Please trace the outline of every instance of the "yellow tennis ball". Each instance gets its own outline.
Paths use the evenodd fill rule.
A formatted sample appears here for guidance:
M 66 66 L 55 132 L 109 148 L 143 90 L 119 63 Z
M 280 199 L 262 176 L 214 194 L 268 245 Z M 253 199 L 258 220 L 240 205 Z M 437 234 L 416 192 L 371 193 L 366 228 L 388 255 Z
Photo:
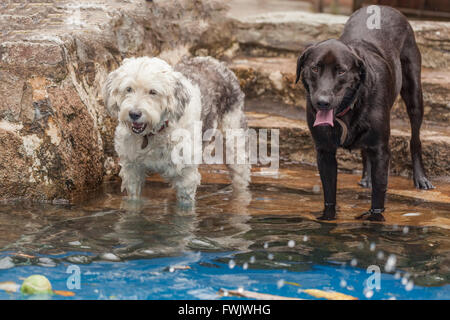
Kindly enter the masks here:
M 32 275 L 25 279 L 21 287 L 21 292 L 24 294 L 51 294 L 53 293 L 51 284 L 49 280 L 44 276 L 40 275 Z

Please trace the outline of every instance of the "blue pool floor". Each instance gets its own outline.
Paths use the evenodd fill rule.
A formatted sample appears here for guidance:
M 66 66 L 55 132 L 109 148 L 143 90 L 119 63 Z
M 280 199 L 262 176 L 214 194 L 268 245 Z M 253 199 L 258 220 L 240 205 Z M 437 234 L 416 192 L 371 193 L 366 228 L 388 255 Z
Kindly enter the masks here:
M 334 291 L 362 299 L 450 299 L 450 285 L 435 287 L 407 286 L 402 273 L 393 274 L 381 273 L 380 290 L 366 288 L 367 280 L 372 274 L 356 267 L 337 265 L 311 265 L 307 271 L 298 272 L 283 270 L 269 270 L 253 269 L 251 262 L 247 267 L 237 264 L 231 268 L 234 263 L 224 264 L 224 260 L 233 260 L 233 253 L 212 253 L 190 252 L 178 257 L 132 260 L 121 262 L 94 261 L 89 264 L 76 264 L 80 272 L 80 284 L 79 289 L 75 287 L 76 283 L 69 277 L 75 275 L 74 271 L 67 273 L 73 265 L 68 262 L 61 262 L 53 267 L 31 266 L 22 266 L 0 271 L 0 282 L 11 281 L 21 285 L 23 279 L 33 274 L 40 274 L 46 276 L 52 284 L 54 290 L 69 290 L 76 294 L 70 298 L 58 295 L 48 296 L 24 296 L 20 292 L 10 293 L 0 290 L 0 299 L 186 299 L 190 300 L 201 299 L 244 299 L 236 296 L 224 297 L 218 294 L 220 289 L 231 290 L 243 289 L 249 291 L 305 299 L 318 299 L 301 291 L 305 289 L 318 289 L 326 291 Z

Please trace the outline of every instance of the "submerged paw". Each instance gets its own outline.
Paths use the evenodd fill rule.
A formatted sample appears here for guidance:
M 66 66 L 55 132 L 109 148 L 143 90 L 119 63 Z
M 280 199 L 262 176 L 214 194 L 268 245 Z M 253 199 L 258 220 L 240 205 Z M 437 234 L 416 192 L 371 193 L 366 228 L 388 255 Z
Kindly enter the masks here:
M 188 210 L 194 207 L 195 203 L 195 201 L 193 198 L 189 197 L 185 196 L 187 197 L 178 197 L 177 201 L 177 205 L 180 209 L 187 210 Z
M 384 216 L 380 213 L 376 213 L 369 211 L 367 211 L 356 217 L 355 219 L 359 220 L 376 221 L 385 221 L 385 220 Z
M 325 220 L 327 221 L 336 220 L 336 214 L 334 213 L 325 213 L 324 211 L 324 213 L 316 219 L 321 220 Z

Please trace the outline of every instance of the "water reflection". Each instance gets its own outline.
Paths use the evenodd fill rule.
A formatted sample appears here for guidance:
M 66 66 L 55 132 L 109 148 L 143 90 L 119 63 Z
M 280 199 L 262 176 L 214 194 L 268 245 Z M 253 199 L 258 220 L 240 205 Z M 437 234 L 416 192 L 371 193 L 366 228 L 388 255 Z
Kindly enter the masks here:
M 350 265 L 365 268 L 370 265 L 379 265 L 383 271 L 390 254 L 396 256 L 396 269 L 410 273 L 417 285 L 442 285 L 450 283 L 449 231 L 443 228 L 411 226 L 406 229 L 400 225 L 348 223 L 324 223 L 300 216 L 298 212 L 309 211 L 321 202 L 321 195 L 316 193 L 269 186 L 256 186 L 252 188 L 252 195 L 238 199 L 234 198 L 229 187 L 220 184 L 200 186 L 196 208 L 189 210 L 177 208 L 173 190 L 163 183 L 151 182 L 144 191 L 144 200 L 137 202 L 130 202 L 120 194 L 117 184 L 107 185 L 97 198 L 78 205 L 57 205 L 17 203 L 0 206 L 0 250 L 9 260 L 0 260 L 0 267 L 35 264 L 50 267 L 54 266 L 62 260 L 81 264 L 99 260 L 128 260 L 133 259 L 178 256 L 192 251 L 235 252 L 232 263 L 244 268 L 301 271 L 309 270 L 312 265 Z M 390 201 L 390 206 L 402 207 L 404 200 Z M 231 258 L 217 258 L 217 263 L 229 263 Z M 425 212 L 427 204 L 418 204 L 417 208 Z M 441 205 L 437 210 L 448 211 L 448 205 Z

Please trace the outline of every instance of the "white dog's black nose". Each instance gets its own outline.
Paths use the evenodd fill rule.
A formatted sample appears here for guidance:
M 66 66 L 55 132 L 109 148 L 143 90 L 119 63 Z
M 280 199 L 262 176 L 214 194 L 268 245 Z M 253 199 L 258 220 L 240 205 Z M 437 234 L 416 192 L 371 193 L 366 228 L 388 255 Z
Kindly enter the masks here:
M 141 116 L 143 114 L 139 111 L 130 111 L 129 114 L 130 119 L 134 121 L 138 120 Z

